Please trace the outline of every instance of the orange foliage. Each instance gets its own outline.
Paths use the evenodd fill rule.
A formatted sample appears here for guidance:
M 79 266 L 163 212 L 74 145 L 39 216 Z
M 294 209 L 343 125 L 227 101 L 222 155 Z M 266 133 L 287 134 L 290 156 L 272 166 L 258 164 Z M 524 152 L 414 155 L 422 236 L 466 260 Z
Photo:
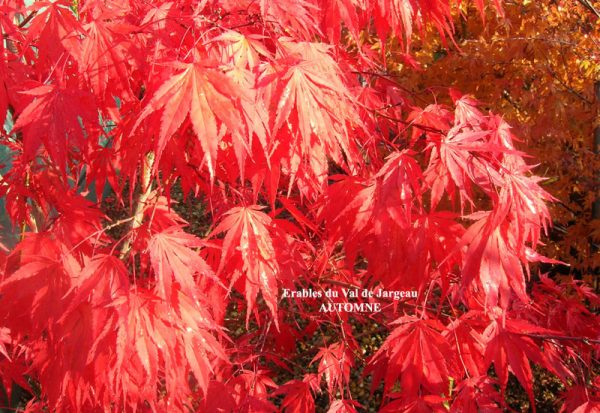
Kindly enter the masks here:
M 554 229 L 544 253 L 571 264 L 571 272 L 589 275 L 591 269 L 600 266 L 600 254 L 595 251 L 595 244 L 600 244 L 600 220 L 592 218 L 592 204 L 599 194 L 600 157 L 594 153 L 593 129 L 598 122 L 599 110 L 594 94 L 594 81 L 600 81 L 600 13 L 600 1 L 519 0 L 504 3 L 504 17 L 488 7 L 484 24 L 474 2 L 464 2 L 455 11 L 456 44 L 445 45 L 434 31 L 429 32 L 413 44 L 413 54 L 423 70 L 414 70 L 405 63 L 405 59 L 388 52 L 388 74 L 399 80 L 419 104 L 446 99 L 448 87 L 454 87 L 477 98 L 490 110 L 503 113 L 506 120 L 517 128 L 516 134 L 526 140 L 522 144 L 539 164 L 535 173 L 548 177 L 543 186 L 562 202 L 553 205 Z

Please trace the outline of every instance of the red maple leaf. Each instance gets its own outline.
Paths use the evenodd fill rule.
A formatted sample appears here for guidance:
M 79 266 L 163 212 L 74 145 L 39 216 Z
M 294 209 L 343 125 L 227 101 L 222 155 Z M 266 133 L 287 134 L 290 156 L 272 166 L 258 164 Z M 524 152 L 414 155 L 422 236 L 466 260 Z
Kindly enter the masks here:
M 19 115 L 14 125 L 14 130 L 23 130 L 24 138 L 24 155 L 31 160 L 36 156 L 39 148 L 43 144 L 51 159 L 62 168 L 66 167 L 66 162 L 68 157 L 70 144 L 85 149 L 85 137 L 83 125 L 93 126 L 97 118 L 97 113 L 92 95 L 80 90 L 52 85 L 42 85 L 20 92 L 32 97 L 32 101 L 23 110 Z
M 257 294 L 261 293 L 277 324 L 278 279 L 280 278 L 281 271 L 277 258 L 277 254 L 270 231 L 272 224 L 272 218 L 260 211 L 264 208 L 258 206 L 251 206 L 247 207 L 236 207 L 228 211 L 220 223 L 211 234 L 227 233 L 223 240 L 220 263 L 217 273 L 221 274 L 225 273 L 230 284 L 233 285 L 244 275 L 242 290 L 245 294 L 248 307 L 247 322 L 254 306 Z
M 310 413 L 315 411 L 315 401 L 312 393 L 314 390 L 311 386 L 310 382 L 297 380 L 292 380 L 279 387 L 274 394 L 284 394 L 285 396 L 282 401 L 281 406 L 286 413 Z
M 396 326 L 372 359 L 367 367 L 366 372 L 373 374 L 373 386 L 376 387 L 383 377 L 385 379 L 384 392 L 388 393 L 398 379 L 404 394 L 407 398 L 417 395 L 421 387 L 433 393 L 443 393 L 447 386 L 448 379 L 453 376 L 456 365 L 448 341 L 442 334 L 444 328 L 438 320 L 432 320 L 420 319 L 415 317 L 405 316 L 395 321 L 392 325 Z
M 330 395 L 335 395 L 337 390 L 341 391 L 348 382 L 349 384 L 350 371 L 354 364 L 352 353 L 346 345 L 338 342 L 325 347 L 321 348 L 317 354 L 313 359 L 311 363 L 319 361 L 318 370 L 319 377 L 324 376 L 325 381 Z
M 220 71 L 212 66 L 195 63 L 186 64 L 174 62 L 173 67 L 183 70 L 170 78 L 158 88 L 139 115 L 134 127 L 138 126 L 142 121 L 155 112 L 161 112 L 159 133 L 155 144 L 156 154 L 159 158 L 166 146 L 167 140 L 171 138 L 183 123 L 188 115 L 195 133 L 204 152 L 204 158 L 211 176 L 214 177 L 219 144 L 225 131 L 221 127 L 225 127 L 228 133 L 242 133 L 245 129 L 240 116 L 241 109 L 239 102 L 244 96 L 232 81 Z
M 157 281 L 158 296 L 170 301 L 174 282 L 178 283 L 180 290 L 194 300 L 198 299 L 195 277 L 197 275 L 216 278 L 212 270 L 200 256 L 198 251 L 193 249 L 203 246 L 202 241 L 192 235 L 186 233 L 178 227 L 172 227 L 152 236 L 148 243 L 149 254 Z

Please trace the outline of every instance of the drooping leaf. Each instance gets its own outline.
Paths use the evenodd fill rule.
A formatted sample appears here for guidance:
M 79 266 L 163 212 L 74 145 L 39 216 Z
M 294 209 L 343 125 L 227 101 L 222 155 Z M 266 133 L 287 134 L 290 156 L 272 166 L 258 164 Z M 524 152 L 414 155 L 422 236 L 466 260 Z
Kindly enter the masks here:
M 240 277 L 244 277 L 243 289 L 248 306 L 247 321 L 254 306 L 257 295 L 260 291 L 277 325 L 278 278 L 281 278 L 281 271 L 270 230 L 273 223 L 270 217 L 262 212 L 260 206 L 249 206 L 230 209 L 212 234 L 226 233 L 223 244 L 218 274 L 225 274 L 231 285 L 235 284 Z
M 338 389 L 341 390 L 349 381 L 350 371 L 353 366 L 353 359 L 351 351 L 342 343 L 334 343 L 327 347 L 322 347 L 313 359 L 312 364 L 319 360 L 318 371 L 319 376 L 324 376 L 329 394 L 334 395 Z
M 381 347 L 373 357 L 367 368 L 368 372 L 373 374 L 373 386 L 376 387 L 383 377 L 385 378 L 384 391 L 387 394 L 398 380 L 405 396 L 410 399 L 418 394 L 421 388 L 428 391 L 441 393 L 446 389 L 449 378 L 454 375 L 455 359 L 447 340 L 442 334 L 443 326 L 436 320 L 429 320 L 406 316 L 397 320 L 392 324 L 396 326 Z
M 311 390 L 310 384 L 304 381 L 293 380 L 279 387 L 276 394 L 285 394 L 281 404 L 282 407 L 286 413 L 309 413 L 315 411 L 315 402 Z
M 92 95 L 84 91 L 74 89 L 58 87 L 54 85 L 41 85 L 21 93 L 31 97 L 31 101 L 18 116 L 17 120 L 14 125 L 14 130 L 23 130 L 24 138 L 24 154 L 30 160 L 36 156 L 39 148 L 43 144 L 51 159 L 61 168 L 66 167 L 70 145 L 85 149 L 85 141 L 84 126 L 93 125 L 97 115 Z
M 197 299 L 198 293 L 196 286 L 195 276 L 210 277 L 215 277 L 213 271 L 194 249 L 203 246 L 201 240 L 183 231 L 178 227 L 172 227 L 162 232 L 157 233 L 150 238 L 148 245 L 149 254 L 157 281 L 158 296 L 170 301 L 174 282 L 178 283 L 182 292 L 192 299 Z
M 188 115 L 196 135 L 204 152 L 204 159 L 211 176 L 214 177 L 219 145 L 223 135 L 223 126 L 230 134 L 242 133 L 245 129 L 241 119 L 239 101 L 244 95 L 233 83 L 229 78 L 213 67 L 196 63 L 174 65 L 183 70 L 162 84 L 153 95 L 140 114 L 134 128 L 150 115 L 156 112 L 161 112 L 160 123 L 160 128 L 155 145 L 158 158 L 162 154 L 167 142 L 180 127 Z
M 505 391 L 508 380 L 508 371 L 513 373 L 526 391 L 533 405 L 532 409 L 535 412 L 533 388 L 533 375 L 530 363 L 532 361 L 540 365 L 551 366 L 547 361 L 547 357 L 528 334 L 552 334 L 550 330 L 534 326 L 522 320 L 506 320 L 505 327 L 496 321 L 492 322 L 483 334 L 487 341 L 485 355 L 485 367 L 493 363 L 503 392 Z

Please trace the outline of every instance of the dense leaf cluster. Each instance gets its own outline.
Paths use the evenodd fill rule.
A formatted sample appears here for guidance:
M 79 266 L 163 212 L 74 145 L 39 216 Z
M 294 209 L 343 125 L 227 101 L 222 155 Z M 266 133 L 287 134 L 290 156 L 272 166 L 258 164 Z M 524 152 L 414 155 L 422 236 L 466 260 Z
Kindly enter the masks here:
M 0 195 L 21 240 L 0 255 L 0 372 L 8 398 L 14 382 L 33 394 L 26 411 L 312 412 L 316 396 L 328 400 L 330 413 L 355 412 L 362 408 L 353 398 L 350 382 L 353 369 L 362 367 L 382 396 L 381 412 L 502 411 L 509 374 L 514 375 L 534 403 L 531 362 L 548 370 L 565 384 L 563 411 L 592 411 L 599 408 L 599 387 L 590 370 L 598 349 L 599 319 L 586 308 L 600 299 L 580 282 L 557 283 L 545 277 L 532 284 L 529 263 L 551 261 L 535 251 L 551 220 L 545 203 L 554 199 L 541 188 L 508 125 L 498 114 L 484 112 L 475 98 L 450 89 L 451 105 L 433 104 L 421 108 L 398 84 L 376 74 L 385 65 L 385 46 L 391 38 L 408 66 L 414 63 L 408 53 L 413 35 L 431 25 L 445 41 L 453 42 L 452 6 L 447 0 L 373 0 L 145 1 L 23 2 L 10 0 L 2 2 L 0 57 L 0 119 L 7 125 L 0 142 L 11 154 L 11 166 L 0 179 Z M 324 299 L 288 300 L 281 298 L 281 289 L 339 290 L 337 304 L 372 299 L 342 294 L 349 288 L 417 291 L 419 297 L 404 300 L 380 299 L 383 311 L 372 314 L 318 311 Z M 192 234 L 174 207 L 172 188 L 181 188 L 185 195 L 203 199 L 212 221 L 206 234 Z M 363 357 L 357 326 L 374 320 L 390 333 L 370 358 Z M 298 343 L 318 336 L 308 364 L 299 369 Z M 107 193 L 130 210 L 120 218 L 109 219 Z M 283 371 L 296 373 L 282 382 Z

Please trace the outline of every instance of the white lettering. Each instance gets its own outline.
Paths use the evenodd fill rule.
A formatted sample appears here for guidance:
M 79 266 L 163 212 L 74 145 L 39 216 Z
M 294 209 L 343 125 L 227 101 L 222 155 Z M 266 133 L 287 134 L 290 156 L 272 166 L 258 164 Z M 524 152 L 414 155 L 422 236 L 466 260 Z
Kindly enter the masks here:
M 381 312 L 381 303 L 323 303 L 320 307 L 319 311 L 332 313 L 333 312 L 349 312 L 366 313 Z

